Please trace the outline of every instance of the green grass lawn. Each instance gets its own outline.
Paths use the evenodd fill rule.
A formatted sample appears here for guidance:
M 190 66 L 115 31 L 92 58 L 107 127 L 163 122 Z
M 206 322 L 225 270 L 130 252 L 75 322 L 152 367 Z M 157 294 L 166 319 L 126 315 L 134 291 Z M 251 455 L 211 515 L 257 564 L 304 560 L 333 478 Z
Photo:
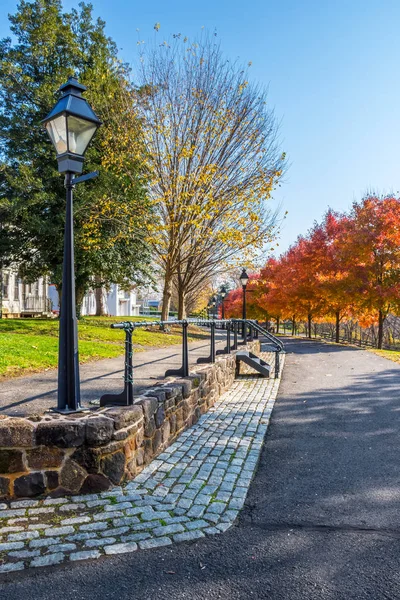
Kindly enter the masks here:
M 368 350 L 378 355 L 388 359 L 395 362 L 400 363 L 400 351 L 390 350 L 385 350 L 371 349 L 369 348 Z
M 24 375 L 57 367 L 58 343 L 58 328 L 59 324 L 57 320 L 28 319 L 0 319 L 0 379 Z M 112 323 L 121 321 L 121 317 L 85 317 L 80 320 L 78 326 L 80 363 L 105 358 L 114 358 L 124 353 L 124 343 L 125 335 L 122 330 L 116 330 L 109 328 Z M 133 334 L 133 341 L 136 352 L 151 347 L 163 347 L 181 343 L 181 327 L 172 327 L 169 333 L 163 332 L 155 327 L 148 330 L 139 327 Z M 208 336 L 195 327 L 189 327 L 189 342 Z M 153 320 L 150 318 L 132 317 L 132 320 Z

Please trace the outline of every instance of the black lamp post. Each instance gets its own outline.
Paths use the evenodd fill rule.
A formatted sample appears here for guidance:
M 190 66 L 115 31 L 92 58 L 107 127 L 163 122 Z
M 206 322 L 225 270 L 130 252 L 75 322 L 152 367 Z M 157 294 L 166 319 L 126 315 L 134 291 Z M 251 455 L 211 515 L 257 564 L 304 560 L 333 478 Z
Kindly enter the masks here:
M 248 281 L 249 278 L 246 272 L 246 271 L 244 267 L 240 276 L 240 280 L 242 285 L 243 294 L 242 315 L 243 320 L 247 319 L 246 318 L 246 288 Z M 245 339 L 246 331 L 246 326 L 244 322 L 243 321 L 242 328 L 242 339 Z
M 55 106 L 42 122 L 55 148 L 58 164 L 58 171 L 65 174 L 66 206 L 61 307 L 59 334 L 58 387 L 58 401 L 57 412 L 69 413 L 81 410 L 80 393 L 78 343 L 75 296 L 74 249 L 73 220 L 73 188 L 76 184 L 96 176 L 97 172 L 78 177 L 73 176 L 82 172 L 85 151 L 101 122 L 82 95 L 87 88 L 80 84 L 76 78 L 70 77 L 67 82 L 59 88 L 61 95 Z

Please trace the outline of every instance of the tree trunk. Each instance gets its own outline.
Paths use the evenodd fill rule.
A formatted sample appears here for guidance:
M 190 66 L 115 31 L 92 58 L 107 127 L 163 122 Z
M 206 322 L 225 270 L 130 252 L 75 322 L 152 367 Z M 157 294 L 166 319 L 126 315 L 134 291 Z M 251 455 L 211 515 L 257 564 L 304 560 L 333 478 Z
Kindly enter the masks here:
M 340 337 L 340 312 L 338 311 L 336 311 L 335 316 L 336 320 L 335 327 L 335 342 L 338 343 L 339 343 Z
M 280 318 L 278 315 L 276 318 L 276 333 L 279 333 L 280 325 Z
M 383 341 L 383 325 L 384 319 L 382 310 L 379 310 L 379 314 L 378 331 L 378 349 L 382 349 Z
M 98 316 L 106 316 L 103 289 L 99 284 L 95 289 L 96 308 L 96 312 L 95 315 Z M 100 278 L 96 276 L 95 281 L 98 285 L 100 282 Z
M 76 287 L 76 311 L 77 319 L 80 319 L 81 317 L 82 304 L 84 297 L 85 293 L 85 289 L 84 288 Z
M 178 290 L 178 318 L 179 320 L 186 319 L 186 295 L 185 291 L 181 286 Z
M 171 275 L 169 270 L 166 270 L 165 276 L 163 293 L 162 306 L 161 320 L 168 320 L 171 300 L 172 290 L 172 280 Z
M 312 337 L 311 326 L 312 328 L 312 316 L 310 312 L 308 315 L 308 336 L 310 340 Z
M 296 324 L 295 317 L 293 314 L 292 321 L 292 336 L 295 336 L 296 332 Z

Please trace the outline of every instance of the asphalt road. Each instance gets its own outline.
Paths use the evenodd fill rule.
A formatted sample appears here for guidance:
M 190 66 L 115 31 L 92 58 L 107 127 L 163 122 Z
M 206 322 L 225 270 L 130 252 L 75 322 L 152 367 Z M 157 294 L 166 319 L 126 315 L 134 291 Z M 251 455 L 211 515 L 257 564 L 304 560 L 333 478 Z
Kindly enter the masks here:
M 15 416 L 21 416 L 29 414 L 41 413 L 57 405 L 57 370 L 51 370 L 30 376 L 21 377 L 0 382 L 0 413 Z M 119 357 L 87 363 L 80 366 L 81 394 L 82 406 L 89 406 L 90 400 L 98 400 L 104 393 L 119 393 L 123 391 L 124 361 L 124 355 Z M 165 381 L 164 376 L 166 370 L 179 368 L 182 364 L 182 345 L 173 345 L 163 348 L 153 348 L 147 351 L 134 353 L 133 359 L 134 371 L 134 394 L 139 394 L 141 389 L 152 386 L 158 382 Z M 198 358 L 210 355 L 210 343 L 207 338 L 200 341 L 189 343 L 189 359 L 190 365 L 194 365 Z M 216 330 L 216 349 L 223 349 L 226 344 L 226 332 Z
M 78 564 L 5 575 L 0 578 L 0 600 L 19 600 L 23 598 L 77 600 L 148 600 L 258 599 L 287 600 L 395 600 L 400 598 L 400 432 L 400 366 L 365 351 L 302 340 L 287 340 L 288 353 L 283 380 L 257 473 L 250 489 L 245 508 L 237 525 L 224 534 L 195 542 Z

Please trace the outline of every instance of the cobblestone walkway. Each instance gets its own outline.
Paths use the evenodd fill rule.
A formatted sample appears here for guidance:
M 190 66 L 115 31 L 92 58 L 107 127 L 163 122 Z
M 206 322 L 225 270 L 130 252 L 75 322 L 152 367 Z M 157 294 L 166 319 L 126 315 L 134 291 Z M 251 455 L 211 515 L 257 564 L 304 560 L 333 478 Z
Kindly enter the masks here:
M 98 494 L 54 499 L 13 501 L 10 505 L 0 504 L 0 573 L 32 567 L 46 566 L 151 548 L 199 538 L 224 532 L 233 524 L 244 503 L 250 483 L 254 474 L 278 389 L 280 380 L 244 378 L 237 381 L 196 424 L 181 435 L 178 440 L 142 471 L 132 482 L 108 492 Z

